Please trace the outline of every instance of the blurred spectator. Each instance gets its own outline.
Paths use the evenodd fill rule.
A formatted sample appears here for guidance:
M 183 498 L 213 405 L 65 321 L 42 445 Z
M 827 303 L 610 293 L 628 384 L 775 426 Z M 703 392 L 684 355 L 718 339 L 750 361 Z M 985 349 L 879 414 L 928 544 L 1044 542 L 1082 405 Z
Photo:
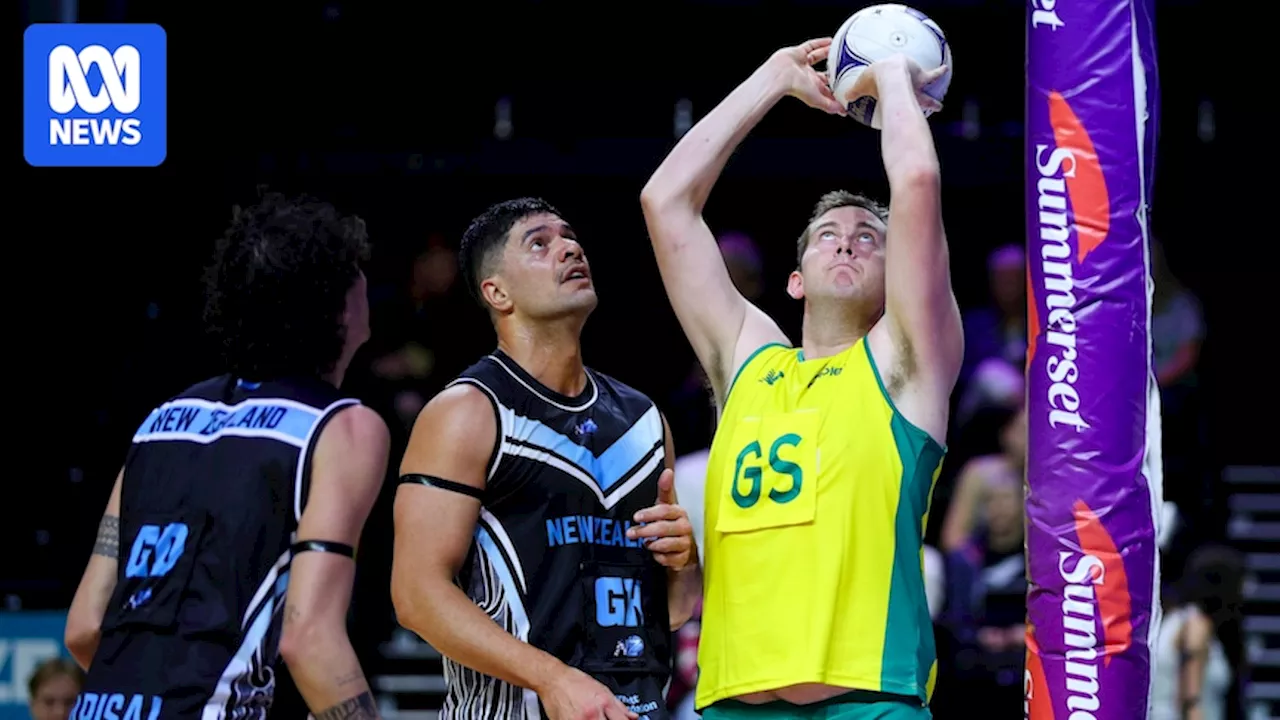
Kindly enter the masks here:
M 701 716 L 695 709 L 695 693 L 698 671 L 697 658 L 702 604 L 699 600 L 690 619 L 675 634 L 675 665 L 670 688 L 668 692 L 668 705 L 671 710 L 673 720 L 695 720 Z
M 1150 720 L 1223 720 L 1227 717 L 1228 695 L 1234 691 L 1233 672 L 1224 641 L 1224 632 L 1238 619 L 1243 565 L 1238 553 L 1225 547 L 1206 546 L 1199 549 L 1191 556 L 1179 582 L 1165 589 L 1162 597 L 1164 613 L 1157 644 L 1153 651 L 1153 690 Z
M 689 521 L 693 528 L 695 541 L 698 549 L 700 562 L 704 561 L 704 493 L 706 468 L 710 450 L 705 448 L 676 458 L 674 469 L 677 500 L 687 513 Z
M 1006 475 L 991 475 L 982 486 L 981 497 L 986 522 L 962 547 L 947 554 L 946 571 L 946 599 L 940 622 L 942 632 L 948 635 L 948 650 L 939 656 L 955 658 L 949 674 L 955 687 L 964 687 L 964 695 L 986 698 L 991 717 L 1016 717 L 1022 704 L 1025 622 L 1024 492 L 1021 477 Z
M 1161 242 L 1153 240 L 1151 244 L 1151 261 L 1154 284 L 1152 315 L 1152 339 L 1154 364 L 1161 397 L 1165 497 L 1180 507 L 1187 522 L 1186 534 L 1177 545 L 1181 548 L 1193 547 L 1209 539 L 1200 521 L 1213 520 L 1212 513 L 1205 510 L 1213 507 L 1210 465 L 1206 460 L 1207 432 L 1197 367 L 1206 329 L 1199 300 L 1172 274 Z M 1183 553 L 1175 551 L 1173 561 L 1177 565 Z
M 1008 414 L 999 434 L 1001 453 L 972 458 L 962 468 L 944 517 L 941 544 L 943 552 L 952 552 L 960 549 L 972 540 L 975 530 L 980 530 L 985 522 L 982 500 L 990 488 L 1016 484 L 1021 488 L 1025 470 L 1026 446 L 1026 410 L 1022 406 Z
M 54 657 L 37 666 L 28 681 L 29 705 L 32 720 L 67 720 L 82 686 L 84 678 L 83 672 L 72 660 L 62 657 Z
M 1021 400 L 1021 378 L 1025 361 L 1026 343 L 1026 265 L 1024 249 L 1017 245 L 1007 245 L 996 250 L 988 257 L 988 273 L 991 304 L 964 312 L 965 358 L 957 386 L 959 399 L 955 422 L 960 425 L 982 408 L 992 405 L 1006 407 Z
M 923 573 L 928 607 L 931 618 L 936 621 L 945 603 L 946 580 L 945 571 L 945 557 L 935 548 L 926 544 L 923 549 Z
M 433 378 L 447 379 L 465 366 L 471 347 L 457 341 L 461 322 L 476 320 L 475 312 L 468 313 L 461 305 L 469 301 L 455 293 L 457 270 L 456 254 L 440 236 L 431 236 L 425 249 L 411 262 L 408 282 L 375 317 L 379 322 L 371 341 L 374 357 L 369 368 L 380 386 L 378 390 L 391 417 L 400 421 L 400 430 L 408 431 L 426 401 L 440 388 L 429 381 Z

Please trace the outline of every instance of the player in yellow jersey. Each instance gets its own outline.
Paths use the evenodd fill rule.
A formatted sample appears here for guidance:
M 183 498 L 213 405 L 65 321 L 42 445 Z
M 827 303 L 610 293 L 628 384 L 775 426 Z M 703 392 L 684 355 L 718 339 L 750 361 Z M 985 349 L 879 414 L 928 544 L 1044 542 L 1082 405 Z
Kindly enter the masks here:
M 804 304 L 802 347 L 793 347 L 776 323 L 736 292 L 701 212 L 709 192 L 733 150 L 774 104 L 788 94 L 834 115 L 842 112 L 815 66 L 827 57 L 829 38 L 778 51 L 683 137 L 646 185 L 642 204 L 666 290 L 686 334 L 713 383 L 721 418 L 708 461 L 705 501 L 705 589 L 696 704 L 707 720 L 928 719 L 935 664 L 934 642 L 922 575 L 922 536 L 947 427 L 948 401 L 961 363 L 963 341 L 940 210 L 939 163 L 918 90 L 935 78 L 901 56 L 874 64 L 865 77 L 884 117 L 880 146 L 891 192 L 889 208 L 840 190 L 823 196 L 799 239 L 798 267 L 789 277 L 787 293 Z M 820 157 L 814 162 L 864 162 L 861 158 Z

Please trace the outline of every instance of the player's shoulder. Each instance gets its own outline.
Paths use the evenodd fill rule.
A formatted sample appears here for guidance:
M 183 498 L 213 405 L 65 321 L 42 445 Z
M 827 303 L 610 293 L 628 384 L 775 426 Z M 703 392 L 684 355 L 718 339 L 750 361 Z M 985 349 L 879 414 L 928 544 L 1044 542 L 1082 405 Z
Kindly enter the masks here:
M 438 443 L 471 442 L 492 435 L 497 424 L 497 402 L 488 390 L 470 382 L 455 380 L 429 400 L 419 414 L 414 427 L 414 436 L 426 437 Z
M 456 376 L 454 382 L 461 381 L 469 381 L 478 382 L 487 386 L 494 387 L 501 385 L 512 375 L 503 367 L 501 362 L 493 352 L 482 356 Z
M 362 404 L 353 403 L 337 409 L 322 431 L 322 441 L 334 441 L 346 446 L 362 448 L 385 446 L 389 443 L 389 430 L 387 424 L 378 412 Z

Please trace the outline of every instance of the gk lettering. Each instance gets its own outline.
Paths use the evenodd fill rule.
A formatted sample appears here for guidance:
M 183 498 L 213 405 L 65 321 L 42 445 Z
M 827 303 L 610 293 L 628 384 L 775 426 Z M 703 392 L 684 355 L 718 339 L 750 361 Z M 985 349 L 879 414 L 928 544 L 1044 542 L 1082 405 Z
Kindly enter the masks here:
M 121 114 L 133 113 L 141 105 L 140 54 L 133 45 L 120 45 L 113 54 L 101 45 L 89 45 L 77 54 L 69 45 L 59 45 L 49 52 L 49 106 L 57 114 L 68 114 L 77 107 L 87 114 L 99 114 L 112 107 Z M 91 92 L 87 77 L 89 70 L 96 65 L 102 77 L 102 84 L 97 93 Z
M 643 624 L 643 616 L 641 604 L 640 580 L 631 578 L 609 577 L 601 577 L 596 579 L 595 588 L 597 623 L 603 627 L 636 627 Z
M 185 550 L 185 544 L 189 531 L 188 527 L 183 523 L 170 523 L 162 529 L 156 525 L 144 525 L 140 530 L 132 546 L 126 570 L 126 577 L 160 577 L 170 572 Z
M 757 463 L 763 458 L 762 447 L 758 441 L 752 441 L 737 456 L 731 492 L 734 502 L 743 509 L 753 507 L 759 502 L 763 489 L 765 467 Z M 769 490 L 768 498 L 779 505 L 789 503 L 800 495 L 803 485 L 803 470 L 795 463 L 781 458 L 780 453 L 784 448 L 797 448 L 803 441 L 802 437 L 794 433 L 787 433 L 774 440 L 768 451 L 768 468 L 774 475 L 790 477 L 787 485 L 781 489 L 775 482 Z M 745 493 L 743 489 L 744 480 L 746 485 Z

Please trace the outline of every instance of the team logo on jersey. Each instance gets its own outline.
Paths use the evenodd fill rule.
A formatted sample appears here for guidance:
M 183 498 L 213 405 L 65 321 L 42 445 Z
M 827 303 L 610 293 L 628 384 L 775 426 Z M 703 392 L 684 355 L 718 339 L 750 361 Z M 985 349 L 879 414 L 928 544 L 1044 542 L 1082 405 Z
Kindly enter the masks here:
M 592 435 L 598 430 L 598 426 L 591 418 L 587 418 L 575 427 L 575 434 L 581 437 Z
M 645 648 L 645 644 L 642 638 L 637 635 L 631 635 L 617 642 L 613 655 L 616 657 L 636 658 L 641 656 Z
M 771 386 L 786 376 L 783 372 L 770 369 L 760 380 Z

